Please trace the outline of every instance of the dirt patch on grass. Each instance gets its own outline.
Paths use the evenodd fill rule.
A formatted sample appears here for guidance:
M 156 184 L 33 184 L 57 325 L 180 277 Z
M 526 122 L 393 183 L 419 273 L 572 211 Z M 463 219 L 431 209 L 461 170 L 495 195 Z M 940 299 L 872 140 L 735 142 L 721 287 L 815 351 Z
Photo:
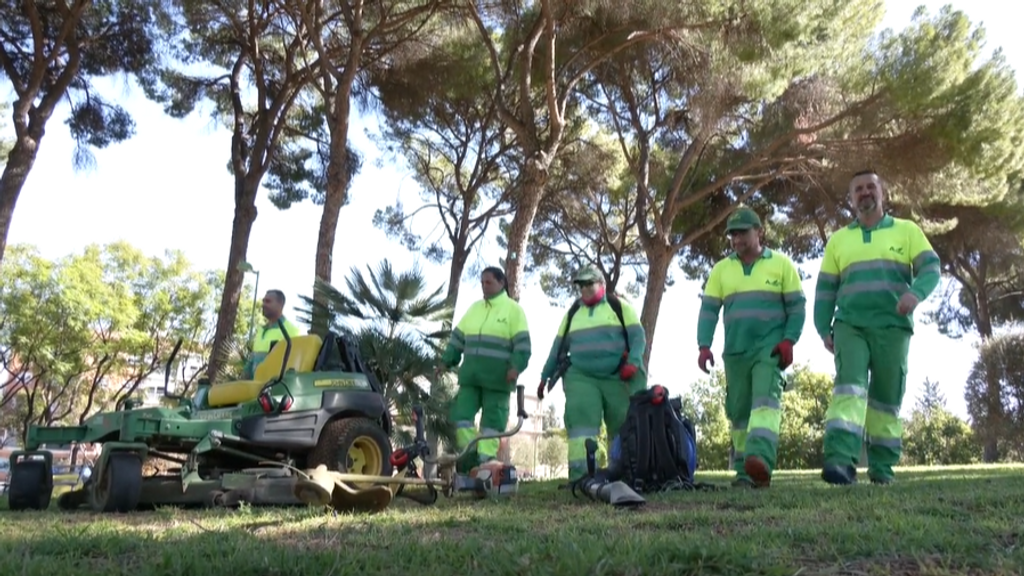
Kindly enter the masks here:
M 995 543 L 997 547 L 1002 549 L 1007 552 L 1013 551 L 1021 547 L 1022 542 L 1024 542 L 1024 533 L 1016 532 L 997 535 L 995 538 Z
M 723 501 L 714 504 L 714 508 L 720 510 L 728 510 L 738 512 L 750 512 L 763 507 L 758 504 L 749 502 Z

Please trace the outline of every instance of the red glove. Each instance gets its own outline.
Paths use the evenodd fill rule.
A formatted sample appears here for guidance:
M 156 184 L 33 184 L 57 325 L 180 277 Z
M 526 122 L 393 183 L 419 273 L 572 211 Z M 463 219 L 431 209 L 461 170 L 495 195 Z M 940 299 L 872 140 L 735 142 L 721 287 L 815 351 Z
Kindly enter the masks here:
M 636 373 L 638 369 L 635 365 L 626 363 L 620 370 L 620 379 L 624 381 L 629 381 Z
M 781 342 L 773 349 L 772 356 L 779 356 L 779 367 L 782 371 L 786 369 L 793 363 L 793 343 L 787 339 Z
M 708 347 L 701 347 L 698 362 L 700 369 L 706 373 L 710 373 L 707 367 L 707 363 L 710 362 L 711 366 L 715 366 L 714 358 L 712 353 Z
M 537 390 L 538 399 L 543 400 L 545 391 L 546 385 L 547 384 L 545 380 L 541 380 Z

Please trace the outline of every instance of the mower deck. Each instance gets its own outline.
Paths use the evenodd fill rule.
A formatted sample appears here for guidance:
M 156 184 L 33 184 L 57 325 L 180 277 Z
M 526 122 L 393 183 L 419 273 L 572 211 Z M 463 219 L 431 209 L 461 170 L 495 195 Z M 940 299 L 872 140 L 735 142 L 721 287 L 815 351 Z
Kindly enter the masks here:
M 224 475 L 217 480 L 205 480 L 189 483 L 183 492 L 181 478 L 176 475 L 153 476 L 142 479 L 134 509 L 149 509 L 164 506 L 188 508 L 193 507 L 221 507 L 232 508 L 244 503 L 251 506 L 304 506 L 310 503 L 307 491 L 299 481 L 301 477 L 284 468 L 258 468 Z M 356 511 L 373 512 L 383 510 L 391 501 L 390 491 L 385 488 L 388 493 L 386 500 L 382 502 L 380 496 L 359 498 L 337 489 L 326 502 L 339 511 Z M 79 489 L 63 494 L 58 500 L 58 507 L 64 510 L 74 510 L 84 507 L 90 507 L 90 495 L 87 489 Z

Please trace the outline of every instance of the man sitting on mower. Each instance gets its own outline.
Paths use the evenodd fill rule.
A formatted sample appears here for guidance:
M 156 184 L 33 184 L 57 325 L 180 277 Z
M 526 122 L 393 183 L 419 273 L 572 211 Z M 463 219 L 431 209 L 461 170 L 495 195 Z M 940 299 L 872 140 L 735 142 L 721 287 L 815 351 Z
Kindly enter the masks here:
M 253 379 L 256 367 L 264 360 L 274 344 L 285 339 L 276 323 L 281 319 L 285 329 L 290 337 L 300 336 L 300 330 L 289 320 L 283 316 L 283 310 L 286 299 L 282 290 L 272 289 L 266 292 L 262 302 L 262 312 L 267 322 L 256 334 L 253 351 L 244 369 L 244 379 Z

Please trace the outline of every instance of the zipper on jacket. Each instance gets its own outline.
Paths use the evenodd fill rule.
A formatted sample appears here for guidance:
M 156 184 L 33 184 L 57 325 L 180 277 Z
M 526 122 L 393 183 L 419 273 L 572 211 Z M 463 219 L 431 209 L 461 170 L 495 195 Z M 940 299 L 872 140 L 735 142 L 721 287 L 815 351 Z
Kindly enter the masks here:
M 493 308 L 493 304 L 489 301 L 485 301 L 485 306 L 487 309 L 487 313 L 484 319 L 478 328 L 478 351 L 482 342 L 482 334 L 483 328 L 486 324 L 489 318 L 490 313 Z

